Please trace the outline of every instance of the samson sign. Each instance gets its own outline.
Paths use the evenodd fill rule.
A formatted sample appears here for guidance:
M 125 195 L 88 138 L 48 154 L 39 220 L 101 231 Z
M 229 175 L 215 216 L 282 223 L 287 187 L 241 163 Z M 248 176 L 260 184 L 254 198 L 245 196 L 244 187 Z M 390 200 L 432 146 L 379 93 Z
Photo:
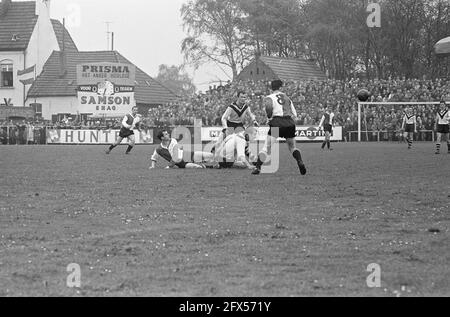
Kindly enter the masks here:
M 323 130 L 319 131 L 318 127 L 308 126 L 309 127 L 301 126 L 296 129 L 296 141 L 306 142 L 325 141 L 325 134 Z M 220 134 L 223 128 L 202 128 L 202 141 L 207 142 L 216 141 Z M 333 130 L 332 141 L 343 141 L 342 127 L 334 127 Z M 262 127 L 258 129 L 257 141 L 265 141 L 269 131 L 269 127 Z M 279 140 L 284 140 L 280 138 Z
M 81 145 L 110 144 L 114 143 L 119 137 L 120 130 L 55 130 L 47 129 L 47 144 L 74 144 Z M 153 136 L 153 130 L 149 130 L 140 132 L 136 130 L 135 132 L 136 144 L 153 144 L 154 141 Z M 122 144 L 126 144 L 125 140 Z
M 96 116 L 119 116 L 131 112 L 132 107 L 135 106 L 134 90 L 135 80 L 135 66 L 130 64 L 112 63 L 90 63 L 77 65 L 77 73 L 78 95 L 81 113 L 90 113 Z

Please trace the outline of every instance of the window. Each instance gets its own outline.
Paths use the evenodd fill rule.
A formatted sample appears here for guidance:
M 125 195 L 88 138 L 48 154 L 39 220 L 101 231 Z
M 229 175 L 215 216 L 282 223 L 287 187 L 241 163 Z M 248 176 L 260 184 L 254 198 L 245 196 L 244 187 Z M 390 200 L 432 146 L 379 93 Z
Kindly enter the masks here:
M 29 105 L 34 109 L 36 117 L 42 117 L 42 104 L 36 103 L 31 104 Z
M 13 64 L 8 62 L 1 62 L 0 67 L 0 87 L 13 87 Z

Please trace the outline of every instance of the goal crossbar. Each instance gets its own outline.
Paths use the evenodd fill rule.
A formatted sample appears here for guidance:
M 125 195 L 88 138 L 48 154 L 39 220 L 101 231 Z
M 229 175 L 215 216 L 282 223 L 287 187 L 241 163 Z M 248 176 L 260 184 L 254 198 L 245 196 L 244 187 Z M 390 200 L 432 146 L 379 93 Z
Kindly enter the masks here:
M 416 106 L 425 105 L 438 105 L 441 103 L 439 102 L 358 102 L 358 142 L 362 142 L 362 106 L 379 105 L 398 105 L 402 106 L 411 105 L 409 106 L 418 105 Z

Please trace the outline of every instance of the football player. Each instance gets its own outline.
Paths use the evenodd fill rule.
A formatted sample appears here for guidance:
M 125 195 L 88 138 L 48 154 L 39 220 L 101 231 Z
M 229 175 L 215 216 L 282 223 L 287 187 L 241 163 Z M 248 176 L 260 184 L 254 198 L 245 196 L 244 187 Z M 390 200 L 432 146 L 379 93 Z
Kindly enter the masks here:
M 245 130 L 244 124 L 247 117 L 251 120 L 252 124 L 256 126 L 259 126 L 255 116 L 252 112 L 248 104 L 248 100 L 247 95 L 245 91 L 239 91 L 237 94 L 237 101 L 230 105 L 227 109 L 221 118 L 223 130 L 213 148 L 213 153 L 217 147 L 218 148 L 225 138 L 235 132 L 240 132 Z
M 205 167 L 198 164 L 185 162 L 183 159 L 183 149 L 178 143 L 176 139 L 172 138 L 167 130 L 164 130 L 159 133 L 157 137 L 162 143 L 155 149 L 154 153 L 151 158 L 151 165 L 149 169 L 154 169 L 156 165 L 158 156 L 167 161 L 169 165 L 165 168 L 170 168 L 193 169 L 201 169 Z
M 270 130 L 263 149 L 258 156 L 256 167 L 252 173 L 254 175 L 260 175 L 262 166 L 270 153 L 273 143 L 276 142 L 277 138 L 285 138 L 289 149 L 297 163 L 301 175 L 306 175 L 307 171 L 304 162 L 303 162 L 300 150 L 296 148 L 296 125 L 294 120 L 297 116 L 297 113 L 293 103 L 287 95 L 281 91 L 283 84 L 282 80 L 276 80 L 271 83 L 272 94 L 268 96 L 264 99 L 264 103 L 269 121 Z
M 450 112 L 447 106 L 445 101 L 440 101 L 440 107 L 437 113 L 436 118 L 435 131 L 436 129 L 437 135 L 436 154 L 440 154 L 441 144 L 442 141 L 447 141 L 448 153 L 450 155 L 450 140 L 449 136 L 450 130 Z
M 231 134 L 220 144 L 214 154 L 203 152 L 195 152 L 194 157 L 194 162 L 203 162 L 214 168 L 244 168 L 253 169 L 254 165 L 250 162 L 256 161 L 256 156 L 252 155 L 250 151 L 250 142 L 256 139 L 257 132 L 256 128 L 251 127 L 246 130 Z
M 330 141 L 333 130 L 334 120 L 335 114 L 329 109 L 327 105 L 323 108 L 325 112 L 320 122 L 319 126 L 319 130 L 323 129 L 325 133 L 325 140 L 322 145 L 322 150 L 326 148 L 324 147 L 327 146 L 328 150 L 332 150 L 331 147 L 331 143 Z
M 411 149 L 414 139 L 414 133 L 417 133 L 417 123 L 416 116 L 411 108 L 408 107 L 405 112 L 404 115 L 402 126 L 402 130 L 404 131 L 404 137 L 406 138 L 408 145 L 408 149 Z
M 138 114 L 138 107 L 136 106 L 132 108 L 132 113 L 125 116 L 122 121 L 122 126 L 119 135 L 119 137 L 115 143 L 109 147 L 105 154 L 110 154 L 112 150 L 116 147 L 121 144 L 121 143 L 126 137 L 129 141 L 129 145 L 127 149 L 125 154 L 129 155 L 135 144 L 135 140 L 134 129 L 139 129 L 139 125 L 142 119 L 142 116 Z

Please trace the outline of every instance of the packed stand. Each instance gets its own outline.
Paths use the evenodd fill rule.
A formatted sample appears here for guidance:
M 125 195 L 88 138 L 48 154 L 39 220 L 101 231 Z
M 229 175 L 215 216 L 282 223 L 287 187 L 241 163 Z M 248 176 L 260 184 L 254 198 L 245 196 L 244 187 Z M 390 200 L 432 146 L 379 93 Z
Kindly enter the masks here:
M 297 125 L 319 125 L 324 105 L 332 106 L 336 117 L 336 124 L 344 127 L 344 131 L 356 131 L 358 127 L 358 118 L 356 94 L 362 88 L 368 89 L 372 94 L 370 102 L 436 102 L 443 98 L 450 101 L 450 80 L 439 79 L 435 80 L 410 80 L 397 78 L 386 80 L 362 80 L 356 79 L 348 81 L 331 80 L 319 81 L 286 82 L 284 89 L 287 95 L 291 97 L 299 115 Z M 270 93 L 270 83 L 262 81 L 240 81 L 213 88 L 204 93 L 200 93 L 189 99 L 183 98 L 174 103 L 149 110 L 146 120 L 149 126 L 193 125 L 195 118 L 201 118 L 204 126 L 221 126 L 221 117 L 228 105 L 234 101 L 239 90 L 247 91 L 250 101 L 250 105 L 259 122 L 265 124 L 267 120 L 262 104 L 262 98 Z M 398 105 L 389 110 L 387 106 L 379 107 L 366 107 L 363 123 L 364 130 L 400 130 L 402 121 L 404 107 Z M 435 116 L 435 108 L 428 106 L 419 106 L 414 108 L 418 117 L 419 130 L 432 130 Z

